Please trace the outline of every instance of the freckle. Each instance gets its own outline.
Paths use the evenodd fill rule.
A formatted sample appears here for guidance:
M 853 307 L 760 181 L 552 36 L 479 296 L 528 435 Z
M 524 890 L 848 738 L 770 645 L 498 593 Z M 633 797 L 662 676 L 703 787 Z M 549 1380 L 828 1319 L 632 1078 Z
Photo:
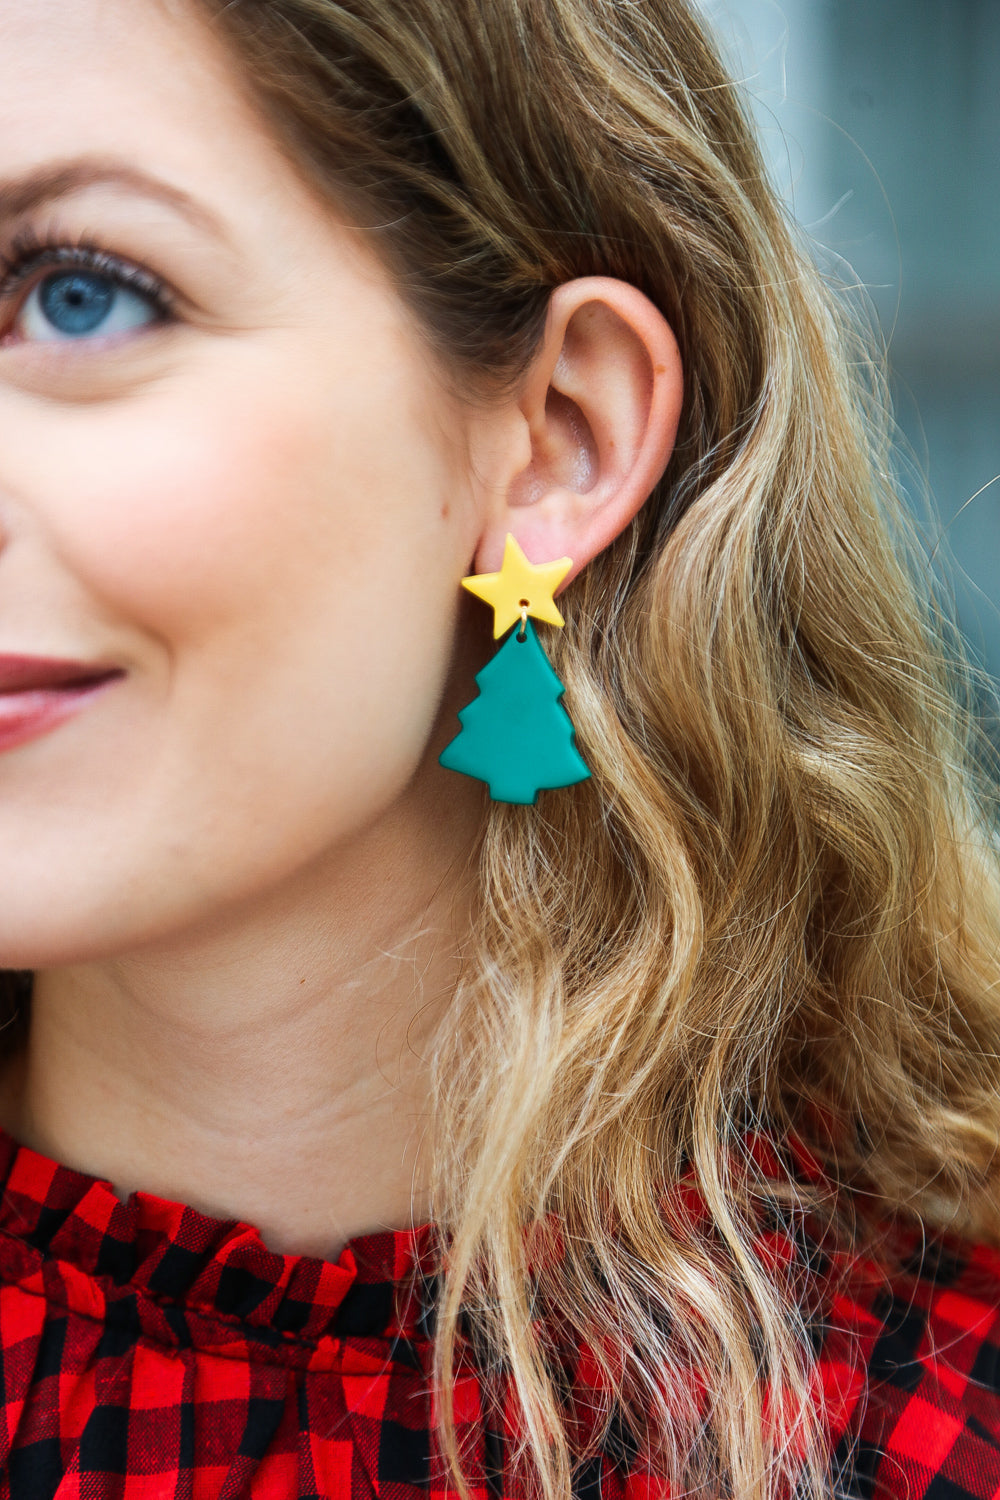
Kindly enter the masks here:
M 666 366 L 663 364 L 658 364 L 654 366 L 654 373 L 658 375 L 663 375 L 666 371 Z

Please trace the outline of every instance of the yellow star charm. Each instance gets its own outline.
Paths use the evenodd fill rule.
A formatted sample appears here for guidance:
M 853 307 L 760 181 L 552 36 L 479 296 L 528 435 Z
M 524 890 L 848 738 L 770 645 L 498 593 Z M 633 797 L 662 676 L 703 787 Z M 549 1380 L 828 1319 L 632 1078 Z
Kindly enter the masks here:
M 534 565 L 528 561 L 513 535 L 507 534 L 503 563 L 500 572 L 466 577 L 462 581 L 463 587 L 493 607 L 495 613 L 494 639 L 501 637 L 521 618 L 522 601 L 530 616 L 559 627 L 565 623 L 553 600 L 553 594 L 572 566 L 572 559 L 564 558 L 544 564 Z

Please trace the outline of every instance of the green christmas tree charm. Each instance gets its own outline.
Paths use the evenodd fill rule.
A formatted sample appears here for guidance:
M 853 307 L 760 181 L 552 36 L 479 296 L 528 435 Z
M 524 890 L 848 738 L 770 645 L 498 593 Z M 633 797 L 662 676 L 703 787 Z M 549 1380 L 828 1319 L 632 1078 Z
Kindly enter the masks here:
M 492 800 L 532 805 L 541 789 L 567 786 L 588 778 L 591 774 L 575 746 L 572 722 L 560 701 L 565 689 L 539 643 L 532 625 L 525 619 L 523 626 L 514 628 L 496 654 L 476 676 L 480 695 L 458 713 L 462 729 L 440 755 L 440 765 L 488 783 Z

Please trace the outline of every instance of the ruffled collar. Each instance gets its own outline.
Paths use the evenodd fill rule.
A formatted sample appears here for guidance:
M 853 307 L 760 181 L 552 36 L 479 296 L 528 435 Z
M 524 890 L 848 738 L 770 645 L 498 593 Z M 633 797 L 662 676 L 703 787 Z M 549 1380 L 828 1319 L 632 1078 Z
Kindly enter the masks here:
M 309 1352 L 332 1340 L 424 1340 L 428 1337 L 438 1239 L 431 1226 L 363 1235 L 346 1244 L 336 1261 L 271 1252 L 252 1225 L 213 1218 L 185 1206 L 139 1192 L 122 1201 L 109 1183 L 58 1164 L 0 1133 L 0 1273 L 51 1298 L 56 1295 L 99 1318 L 128 1301 L 142 1323 L 170 1342 L 217 1346 L 250 1341 L 277 1352 L 299 1350 L 310 1364 Z

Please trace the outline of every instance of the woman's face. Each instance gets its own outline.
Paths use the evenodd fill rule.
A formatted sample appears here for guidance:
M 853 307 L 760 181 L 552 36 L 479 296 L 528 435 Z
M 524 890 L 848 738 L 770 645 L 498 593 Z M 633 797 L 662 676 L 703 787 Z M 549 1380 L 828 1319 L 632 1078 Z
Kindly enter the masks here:
M 460 580 L 476 547 L 478 502 L 467 456 L 467 420 L 443 387 L 397 294 L 366 245 L 307 193 L 242 97 L 227 60 L 199 19 L 164 0 L 5 0 L 0 15 L 0 250 L 7 265 L 0 291 L 0 690 L 0 852 L 0 964 L 39 966 L 109 953 L 172 934 L 259 897 L 390 824 L 431 822 L 466 794 L 428 753 L 448 683 Z M 78 664 L 85 691 L 69 669 L 38 667 L 37 657 Z

